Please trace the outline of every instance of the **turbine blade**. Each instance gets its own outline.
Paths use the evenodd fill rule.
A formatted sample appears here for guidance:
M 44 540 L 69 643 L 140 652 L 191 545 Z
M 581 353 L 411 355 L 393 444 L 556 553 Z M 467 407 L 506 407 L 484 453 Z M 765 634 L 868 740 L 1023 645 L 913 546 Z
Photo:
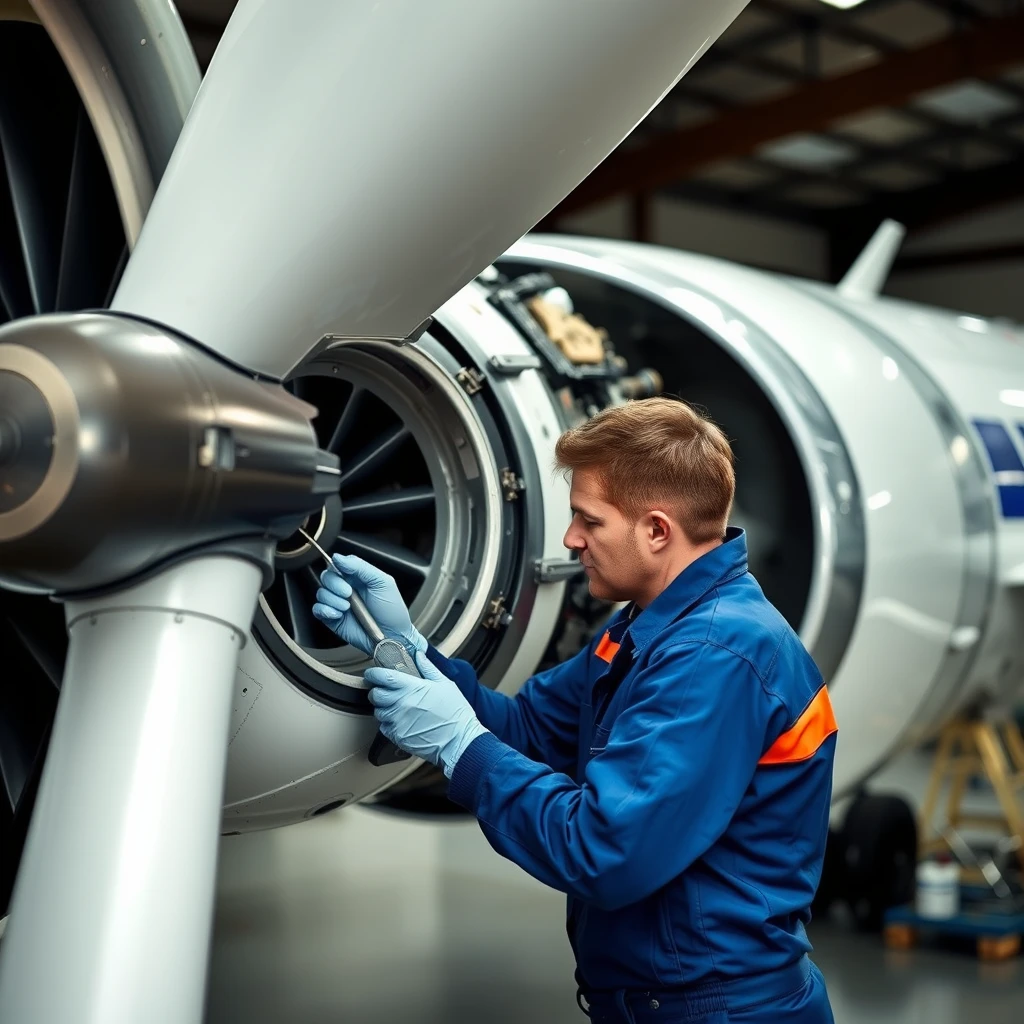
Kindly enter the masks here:
M 119 211 L 101 151 L 84 109 L 79 108 L 69 190 L 67 199 L 55 309 L 59 311 L 71 311 L 98 306 L 106 301 L 111 280 L 125 244 Z
M 16 225 L 34 312 L 51 312 L 55 302 L 63 224 L 79 100 L 68 73 L 44 31 L 37 24 L 8 24 L 0 37 L 0 140 Z
M 316 645 L 313 630 L 314 621 L 312 614 L 315 592 L 309 593 L 307 588 L 303 586 L 302 573 L 289 573 L 284 576 L 284 583 L 287 602 L 293 629 L 293 637 L 301 647 L 312 647 Z
M 4 651 L 5 666 L 0 688 L 0 799 L 6 799 L 9 808 L 16 808 L 29 777 L 41 738 L 49 726 L 55 712 L 58 694 L 45 669 L 36 659 L 34 650 L 25 643 L 21 630 L 15 628 L 11 619 L 3 618 L 0 622 L 0 649 Z
M 130 254 L 129 246 L 126 242 L 122 247 L 121 252 L 111 276 L 107 289 L 103 304 L 103 308 L 109 308 L 118 287 Z
M 365 448 L 344 468 L 338 485 L 343 489 L 364 478 L 386 463 L 400 448 L 410 435 L 408 429 L 402 424 L 391 429 L 388 433 L 376 438 Z
M 354 387 L 350 396 L 344 407 L 327 447 L 333 453 L 338 454 L 342 445 L 355 423 L 366 393 L 362 387 Z
M 378 537 L 344 530 L 340 535 L 335 546 L 345 554 L 354 554 L 392 573 L 397 572 L 421 582 L 425 579 L 429 571 L 429 562 L 412 550 L 393 544 Z
M 17 803 L 9 812 L 6 806 L 0 804 L 0 819 L 5 827 L 2 833 L 5 837 L 4 842 L 0 843 L 0 918 L 8 912 L 14 884 L 27 837 L 28 829 L 36 801 L 40 781 L 47 754 L 52 726 L 52 717 L 39 735 L 35 751 Z
M 0 141 L 0 320 L 5 319 L 11 320 L 30 315 L 35 311 L 25 271 L 18 226 L 13 207 L 3 151 Z
M 434 507 L 436 499 L 433 488 L 426 486 L 419 486 L 390 491 L 375 492 L 345 501 L 343 507 L 346 521 L 356 518 L 369 518 L 376 521 L 393 518 Z

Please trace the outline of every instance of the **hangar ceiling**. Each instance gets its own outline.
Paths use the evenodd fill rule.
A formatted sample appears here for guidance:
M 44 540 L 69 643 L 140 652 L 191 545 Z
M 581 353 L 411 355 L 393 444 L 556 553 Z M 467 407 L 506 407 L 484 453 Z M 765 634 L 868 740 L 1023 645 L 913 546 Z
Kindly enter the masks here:
M 561 217 L 629 196 L 635 238 L 646 239 L 651 197 L 666 195 L 811 225 L 828 233 L 833 278 L 845 269 L 881 219 L 891 215 L 915 231 L 999 202 L 1024 197 L 1024 0 L 867 0 L 844 7 L 850 0 L 751 0 L 750 6 L 622 145 L 541 224 L 556 231 Z M 206 64 L 234 4 L 232 0 L 180 0 L 178 5 L 202 63 Z M 1024 243 L 901 259 L 904 268 L 1024 257 Z

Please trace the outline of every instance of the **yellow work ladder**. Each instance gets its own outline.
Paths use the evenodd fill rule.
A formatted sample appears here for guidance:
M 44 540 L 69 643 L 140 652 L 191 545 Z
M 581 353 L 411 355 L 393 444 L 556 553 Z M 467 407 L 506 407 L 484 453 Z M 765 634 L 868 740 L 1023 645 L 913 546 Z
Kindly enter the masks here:
M 1016 722 L 1008 715 L 996 721 L 960 718 L 952 720 L 941 732 L 926 794 L 919 817 L 919 854 L 922 858 L 938 851 L 947 851 L 964 864 L 964 844 L 959 835 L 961 828 L 995 830 L 1003 833 L 1024 868 L 1024 815 L 1018 795 L 1024 787 L 1024 739 Z M 964 813 L 961 806 L 969 780 L 982 774 L 991 786 L 999 806 L 999 814 Z M 990 862 L 984 865 L 964 867 L 964 880 L 991 885 L 1000 875 L 994 864 Z M 936 827 L 934 820 L 943 786 L 948 778 L 950 782 L 945 823 Z

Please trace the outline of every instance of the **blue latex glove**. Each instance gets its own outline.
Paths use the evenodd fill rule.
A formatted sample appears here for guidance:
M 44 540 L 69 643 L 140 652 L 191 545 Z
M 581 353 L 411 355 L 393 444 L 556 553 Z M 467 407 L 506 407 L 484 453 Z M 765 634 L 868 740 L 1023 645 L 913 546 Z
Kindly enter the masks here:
M 335 568 L 323 570 L 320 577 L 321 586 L 317 591 L 313 614 L 340 638 L 370 656 L 375 646 L 350 611 L 350 597 L 354 587 L 385 636 L 402 642 L 410 651 L 426 651 L 428 642 L 413 626 L 410 615 L 393 578 L 357 556 L 345 556 L 334 554 L 332 560 Z
M 363 677 L 371 686 L 369 697 L 382 733 L 398 747 L 443 769 L 445 776 L 450 779 L 460 757 L 477 737 L 487 732 L 455 683 L 442 674 L 422 652 L 413 655 L 423 679 L 402 672 L 376 667 L 367 670 Z

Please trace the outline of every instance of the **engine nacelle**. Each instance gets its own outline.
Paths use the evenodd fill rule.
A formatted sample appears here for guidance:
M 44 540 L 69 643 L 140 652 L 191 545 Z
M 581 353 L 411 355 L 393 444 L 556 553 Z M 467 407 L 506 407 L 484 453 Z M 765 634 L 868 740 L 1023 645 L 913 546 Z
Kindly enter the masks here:
M 1024 352 L 1021 335 L 981 321 L 887 300 L 853 300 L 833 289 L 670 250 L 598 240 L 527 236 L 497 264 L 516 283 L 547 275 L 550 299 L 608 331 L 619 367 L 655 366 L 665 378 L 665 390 L 705 407 L 733 440 L 739 468 L 734 522 L 747 528 L 751 571 L 806 643 L 828 681 L 841 730 L 835 777 L 835 796 L 847 794 L 902 747 L 922 741 L 951 713 L 977 703 L 1011 701 L 1024 654 L 1014 629 L 1024 513 L 1024 466 L 1009 433 L 1018 431 L 1011 402 L 1024 399 Z M 480 281 L 466 288 L 444 306 L 421 344 L 372 352 L 363 342 L 329 351 L 299 372 L 329 381 L 295 389 L 323 411 L 334 407 L 324 388 L 343 378 L 353 387 L 386 386 L 393 412 L 413 423 L 435 492 L 447 494 L 450 528 L 424 517 L 419 525 L 448 545 L 440 562 L 396 521 L 391 535 L 353 536 L 348 527 L 382 501 L 341 493 L 342 541 L 404 574 L 416 624 L 446 652 L 473 660 L 485 684 L 513 694 L 540 665 L 575 654 L 609 610 L 566 591 L 573 567 L 560 544 L 568 514 L 566 482 L 551 470 L 554 441 L 569 422 L 623 396 L 621 382 L 587 398 L 579 380 L 565 388 L 556 367 L 538 358 L 537 325 L 517 290 Z M 362 662 L 309 620 L 307 636 L 287 636 L 288 608 L 309 608 L 312 591 L 286 585 L 267 594 L 240 669 L 225 821 L 230 832 L 277 825 L 363 798 L 416 810 L 443 796 L 444 784 L 433 770 L 405 765 L 373 768 L 364 757 L 375 731 L 361 684 Z M 413 548 L 424 552 L 419 568 L 400 565 Z M 387 362 L 389 377 L 367 361 Z
M 834 791 L 841 797 L 902 747 L 922 741 L 952 713 L 976 704 L 1012 702 L 1024 664 L 1018 593 L 1024 559 L 1024 411 L 1024 335 L 1006 326 L 892 300 L 847 298 L 833 288 L 744 268 L 723 261 L 645 245 L 555 237 L 526 237 L 500 264 L 511 273 L 545 268 L 569 291 L 582 313 L 607 327 L 624 357 L 658 366 L 670 392 L 705 406 L 732 439 L 739 463 L 735 522 L 748 528 L 752 572 L 800 634 L 826 676 L 840 726 Z

